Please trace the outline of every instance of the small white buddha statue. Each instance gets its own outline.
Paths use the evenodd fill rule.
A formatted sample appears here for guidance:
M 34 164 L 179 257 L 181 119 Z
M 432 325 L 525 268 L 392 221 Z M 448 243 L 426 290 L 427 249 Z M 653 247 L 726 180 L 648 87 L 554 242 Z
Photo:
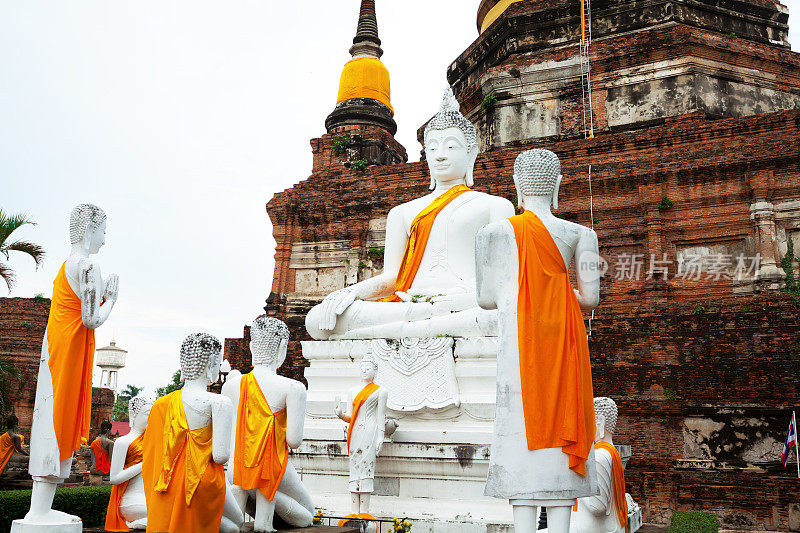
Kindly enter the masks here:
M 350 470 L 349 488 L 352 499 L 352 511 L 354 515 L 369 513 L 370 498 L 373 491 L 376 459 L 382 448 L 387 429 L 386 411 L 388 392 L 374 383 L 378 368 L 377 364 L 373 358 L 366 356 L 359 365 L 362 382 L 348 391 L 346 411 L 342 409 L 340 397 L 335 398 L 335 414 L 348 425 L 347 442 Z
M 226 474 L 234 487 L 239 504 L 244 510 L 248 499 L 255 499 L 255 532 L 274 532 L 273 519 L 275 513 L 289 524 L 296 527 L 307 527 L 312 524 L 315 508 L 312 498 L 289 458 L 289 449 L 296 449 L 302 444 L 305 420 L 306 390 L 302 383 L 276 374 L 277 370 L 285 361 L 289 338 L 289 329 L 281 320 L 261 315 L 252 322 L 250 349 L 252 356 L 253 371 L 243 376 L 236 369 L 230 373 L 221 393 L 231 398 L 236 410 L 232 443 L 233 455 Z
M 180 357 L 183 388 L 158 399 L 151 409 L 145 430 L 142 473 L 147 501 L 147 528 L 153 531 L 176 533 L 188 530 L 206 530 L 210 526 L 222 533 L 238 533 L 244 521 L 243 513 L 227 483 L 223 465 L 229 461 L 233 412 L 230 399 L 225 396 L 208 392 L 208 387 L 219 379 L 222 343 L 207 333 L 197 333 L 188 336 L 181 345 Z
M 440 111 L 427 125 L 424 133 L 425 151 L 431 178 L 431 194 L 391 208 L 386 223 L 384 269 L 381 274 L 332 293 L 308 313 L 305 324 L 309 333 L 316 340 L 341 339 L 432 337 L 447 335 L 464 337 L 494 335 L 497 327 L 493 315 L 479 308 L 475 296 L 475 234 L 486 224 L 506 219 L 515 213 L 509 200 L 471 190 L 474 164 L 478 155 L 477 129 L 460 113 L 458 103 L 448 87 Z
M 147 510 L 142 473 L 143 436 L 147 426 L 147 420 L 154 401 L 151 397 L 142 395 L 131 398 L 128 403 L 128 409 L 131 428 L 129 433 L 120 437 L 114 442 L 111 460 L 110 481 L 113 486 L 107 514 L 105 529 L 113 531 L 127 527 L 137 530 L 145 530 L 147 523 Z
M 558 192 L 562 178 L 559 157 L 547 150 L 531 150 L 521 153 L 514 165 L 514 179 L 520 206 L 526 211 L 503 222 L 489 224 L 478 233 L 476 251 L 478 302 L 484 309 L 498 309 L 499 339 L 496 411 L 486 495 L 509 500 L 514 510 L 515 532 L 535 533 L 537 507 L 546 506 L 550 533 L 569 533 L 571 508 L 575 499 L 596 494 L 597 484 L 592 446 L 595 432 L 592 386 L 587 339 L 581 309 L 593 309 L 599 302 L 598 246 L 596 233 L 590 228 L 555 217 L 550 210 L 553 205 L 557 208 Z M 577 290 L 571 285 L 568 266 L 575 260 Z
M 107 320 L 118 297 L 118 277 L 111 273 L 105 280 L 101 275 L 99 263 L 91 257 L 105 244 L 106 214 L 98 206 L 82 203 L 71 211 L 69 230 L 71 252 L 55 278 L 47 329 L 43 340 L 31 431 L 29 472 L 33 478 L 31 506 L 24 519 L 13 521 L 12 531 L 19 533 L 27 531 L 80 531 L 80 518 L 51 508 L 57 485 L 69 477 L 73 458 L 73 452 L 81 449 L 81 439 L 89 436 L 92 389 L 92 372 L 94 356 L 94 331 Z
M 625 533 L 628 516 L 628 496 L 626 496 L 624 474 L 620 455 L 613 443 L 613 435 L 617 424 L 618 408 L 613 399 L 605 397 L 594 398 L 595 417 L 596 421 L 595 452 L 599 494 L 577 499 L 577 508 L 572 514 L 572 533 Z

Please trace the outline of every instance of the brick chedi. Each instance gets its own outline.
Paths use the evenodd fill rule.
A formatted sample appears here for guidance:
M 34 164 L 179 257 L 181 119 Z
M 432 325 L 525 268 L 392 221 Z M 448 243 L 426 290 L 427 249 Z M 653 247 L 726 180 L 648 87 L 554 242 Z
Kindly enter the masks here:
M 800 304 L 785 292 L 787 271 L 796 277 L 799 268 L 789 249 L 800 251 L 800 57 L 788 49 L 787 8 L 774 0 L 598 0 L 592 3 L 591 88 L 595 138 L 585 140 L 579 48 L 581 32 L 579 0 L 483 0 L 478 8 L 478 38 L 446 70 L 463 113 L 477 125 L 482 149 L 475 168 L 475 189 L 513 199 L 512 168 L 516 156 L 527 147 L 549 148 L 560 156 L 564 176 L 557 215 L 595 228 L 608 269 L 601 281 L 601 304 L 592 321 L 590 344 L 595 394 L 614 397 L 621 411 L 615 441 L 634 446 L 627 470 L 627 489 L 642 507 L 646 522 L 667 523 L 673 510 L 715 511 L 726 529 L 800 531 L 800 480 L 778 462 L 792 406 L 800 404 L 797 374 Z M 345 167 L 329 136 L 313 140 L 314 175 L 277 195 L 267 205 L 277 243 L 275 276 L 265 311 L 288 322 L 293 338 L 284 372 L 301 380 L 304 363 L 298 341 L 308 339 L 303 326 L 306 312 L 330 292 L 380 272 L 386 213 L 395 205 L 426 194 L 429 179 L 425 162 L 373 166 L 364 173 Z M 382 130 L 387 147 L 392 133 Z

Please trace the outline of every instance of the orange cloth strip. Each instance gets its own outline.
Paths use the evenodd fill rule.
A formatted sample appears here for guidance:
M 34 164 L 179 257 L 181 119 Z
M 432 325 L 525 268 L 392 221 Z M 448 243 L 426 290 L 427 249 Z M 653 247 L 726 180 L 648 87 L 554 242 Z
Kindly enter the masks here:
M 149 417 L 143 445 L 143 477 L 148 513 L 147 531 L 163 533 L 218 533 L 224 507 L 226 488 L 223 466 L 212 462 L 212 425 L 193 430 L 189 430 L 183 407 L 181 389 L 157 400 L 154 404 Z
M 595 449 L 603 449 L 609 452 L 612 457 L 612 465 L 613 487 L 616 512 L 623 531 L 627 531 L 628 511 L 625 489 L 625 483 L 624 470 L 619 452 L 612 444 L 601 441 L 595 444 Z
M 351 436 L 357 414 L 363 404 L 369 396 L 377 390 L 379 386 L 373 382 L 365 386 L 355 397 L 352 404 L 352 412 L 347 434 L 347 447 L 349 453 Z
M 102 448 L 102 442 L 98 436 L 90 445 L 93 451 L 95 459 L 95 466 L 98 471 L 107 474 L 110 472 L 110 458 L 106 451 Z
M 112 486 L 104 529 L 108 531 L 123 532 L 130 531 L 125 520 L 120 513 L 119 507 L 123 496 L 128 485 L 129 481 L 126 481 L 120 484 Z M 128 468 L 142 462 L 142 457 L 144 438 L 143 434 L 132 441 L 128 448 L 124 468 Z
M 377 523 L 376 519 L 371 515 L 367 513 L 360 513 L 356 514 L 352 514 L 348 515 L 342 519 L 338 522 L 337 527 L 343 527 L 349 522 L 356 519 L 367 520 Z
M 83 325 L 81 310 L 81 301 L 69 285 L 66 276 L 64 262 L 55 279 L 53 293 L 46 333 L 48 343 L 49 359 L 48 363 L 52 378 L 53 390 L 53 422 L 61 461 L 70 458 L 75 450 L 80 450 L 80 436 L 88 436 L 90 425 L 92 386 L 92 373 L 95 343 L 94 332 Z
M 412 222 L 410 233 L 401 265 L 397 277 L 395 285 L 395 291 L 406 292 L 411 286 L 419 269 L 434 222 L 438 214 L 453 200 L 462 194 L 472 190 L 464 184 L 453 187 L 435 199 L 429 206 L 422 210 Z M 397 302 L 402 301 L 398 295 L 394 294 L 378 300 L 384 302 Z
M 568 271 L 560 252 L 548 230 L 535 214 L 527 211 L 509 219 L 515 232 L 519 258 L 518 331 L 522 399 L 528 448 L 532 450 L 559 447 L 569 456 L 569 468 L 579 474 L 586 476 L 586 463 L 595 435 L 595 427 L 592 380 L 587 339 L 582 314 L 571 284 Z
M 241 486 L 243 490 L 258 489 L 269 501 L 273 500 L 287 468 L 289 449 L 286 441 L 287 421 L 286 408 L 273 414 L 256 379 L 251 372 L 243 376 L 240 383 L 240 392 L 239 405 L 236 422 L 236 439 L 234 463 L 233 484 Z
M 16 451 L 16 448 L 12 439 L 8 432 L 1 434 L 0 437 L 0 474 L 2 474 L 10 459 Z

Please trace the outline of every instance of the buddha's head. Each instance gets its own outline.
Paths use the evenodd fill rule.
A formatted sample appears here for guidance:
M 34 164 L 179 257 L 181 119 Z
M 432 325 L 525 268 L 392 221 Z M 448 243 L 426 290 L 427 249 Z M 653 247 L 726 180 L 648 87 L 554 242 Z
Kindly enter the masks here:
M 209 384 L 216 382 L 219 376 L 219 368 L 221 361 L 221 356 L 222 345 L 219 340 L 210 334 L 202 333 L 190 334 L 183 342 L 180 351 L 181 375 L 182 381 L 203 379 Z
M 146 428 L 150 410 L 154 402 L 152 398 L 147 396 L 139 395 L 130 399 L 128 403 L 129 418 L 131 427 L 141 432 L 143 432 Z
M 595 442 L 602 440 L 611 442 L 615 431 L 618 414 L 618 409 L 614 400 L 607 397 L 598 397 L 594 399 L 594 405 L 596 425 L 596 429 Z
M 558 193 L 562 179 L 560 162 L 558 156 L 551 151 L 543 149 L 532 149 L 521 153 L 515 161 L 513 178 L 515 183 L 519 207 L 523 207 L 524 197 L 548 197 L 552 206 L 558 208 Z
M 6 418 L 5 422 L 5 426 L 7 430 L 12 431 L 17 429 L 19 422 L 18 418 L 15 414 L 11 414 Z
M 264 316 L 258 316 L 251 325 L 250 334 L 251 338 L 250 345 L 253 365 L 266 365 L 274 370 L 280 367 L 285 360 L 289 338 L 289 330 L 285 323 L 275 318 Z
M 79 244 L 91 254 L 97 253 L 101 247 L 105 244 L 106 220 L 106 215 L 102 209 L 92 204 L 80 204 L 73 209 L 70 216 L 70 242 L 72 245 Z
M 362 380 L 373 382 L 377 374 L 378 368 L 377 363 L 372 355 L 366 355 L 361 361 L 359 367 L 360 375 Z
M 467 186 L 473 186 L 473 169 L 478 153 L 478 145 L 477 132 L 473 124 L 460 113 L 460 107 L 451 90 L 448 86 L 443 99 L 440 110 L 427 125 L 424 132 L 424 147 L 431 178 L 430 189 L 434 189 L 437 182 L 444 183 L 464 179 Z

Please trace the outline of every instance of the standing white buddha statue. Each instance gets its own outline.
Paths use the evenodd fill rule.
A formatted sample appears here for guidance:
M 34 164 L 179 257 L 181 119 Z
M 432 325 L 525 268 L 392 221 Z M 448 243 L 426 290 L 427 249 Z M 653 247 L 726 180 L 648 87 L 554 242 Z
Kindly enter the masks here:
M 387 390 L 378 386 L 374 381 L 378 368 L 376 361 L 367 355 L 360 363 L 360 373 L 362 382 L 348 391 L 346 412 L 341 408 L 340 396 L 335 399 L 335 415 L 348 424 L 347 437 L 347 445 L 350 469 L 349 488 L 352 499 L 352 513 L 356 515 L 369 513 L 370 498 L 373 491 L 376 459 L 382 448 L 386 432 L 386 410 L 388 395 Z
M 105 529 L 111 531 L 120 531 L 125 529 L 144 530 L 147 524 L 147 510 L 142 473 L 143 436 L 147 426 L 147 422 L 154 400 L 146 395 L 132 397 L 128 403 L 129 418 L 131 426 L 130 432 L 115 441 L 111 458 L 110 481 L 113 486 L 106 517 Z
M 245 510 L 248 498 L 255 499 L 255 532 L 273 531 L 273 517 L 275 513 L 293 527 L 307 527 L 312 524 L 315 507 L 311 496 L 289 459 L 289 449 L 296 449 L 302 444 L 305 420 L 306 390 L 301 382 L 277 375 L 277 370 L 285 361 L 289 338 L 289 330 L 283 322 L 272 317 L 260 316 L 253 321 L 250 331 L 253 370 L 243 376 L 236 370 L 231 372 L 222 388 L 222 394 L 230 398 L 237 414 L 235 418 L 231 444 L 233 461 L 229 463 L 227 473 L 240 507 Z
M 478 308 L 475 292 L 475 234 L 486 224 L 506 219 L 515 213 L 509 200 L 471 190 L 474 164 L 478 155 L 477 129 L 460 112 L 452 91 L 448 88 L 439 111 L 427 125 L 424 134 L 425 152 L 431 179 L 431 193 L 390 209 L 386 224 L 384 269 L 381 274 L 332 293 L 308 313 L 305 324 L 309 333 L 316 340 L 343 339 L 433 337 L 447 335 L 463 337 L 496 335 L 495 314 Z
M 623 533 L 627 532 L 628 512 L 628 499 L 625 492 L 625 478 L 621 457 L 613 443 L 613 435 L 615 431 L 618 415 L 618 408 L 613 399 L 605 397 L 594 398 L 594 405 L 596 422 L 595 451 L 599 494 L 578 499 L 576 509 L 572 514 L 572 533 Z
M 476 248 L 478 302 L 484 309 L 498 309 L 499 337 L 496 414 L 485 495 L 509 500 L 513 508 L 516 533 L 536 533 L 537 507 L 546 506 L 551 533 L 569 533 L 571 507 L 576 499 L 597 494 L 593 444 L 595 429 L 591 374 L 586 333 L 581 311 L 595 308 L 599 301 L 598 243 L 596 233 L 589 228 L 555 217 L 550 206 L 557 207 L 558 192 L 562 177 L 558 156 L 547 150 L 529 150 L 518 156 L 514 168 L 514 179 L 520 206 L 525 212 L 502 222 L 488 225 L 478 233 Z M 577 290 L 570 283 L 568 267 L 575 260 Z
M 14 521 L 11 528 L 14 533 L 51 531 L 56 532 L 82 531 L 80 518 L 51 508 L 57 485 L 70 476 L 73 452 L 81 449 L 81 438 L 88 438 L 91 417 L 92 373 L 94 354 L 94 330 L 106 321 L 117 299 L 118 291 L 118 277 L 112 273 L 104 280 L 97 261 L 91 258 L 105 244 L 106 216 L 102 209 L 90 204 L 80 204 L 71 211 L 69 232 L 71 252 L 55 278 L 49 317 L 41 353 L 31 431 L 29 472 L 33 478 L 31 506 L 24 519 Z

